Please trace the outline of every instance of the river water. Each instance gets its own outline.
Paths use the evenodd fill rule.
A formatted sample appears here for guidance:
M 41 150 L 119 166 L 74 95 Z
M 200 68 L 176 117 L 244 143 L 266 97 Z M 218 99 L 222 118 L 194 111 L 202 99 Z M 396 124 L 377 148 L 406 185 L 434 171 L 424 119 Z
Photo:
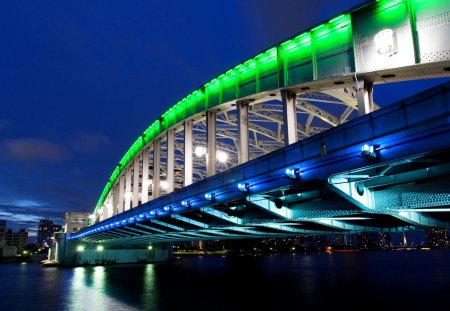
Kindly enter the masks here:
M 450 250 L 404 250 L 400 251 L 373 251 L 353 253 L 326 253 L 249 256 L 210 256 L 176 257 L 171 263 L 64 268 L 43 267 L 38 263 L 0 264 L 0 311 L 21 310 L 33 311 L 74 310 L 210 310 L 326 310 L 331 308 L 341 310 L 395 310 L 419 310 L 446 309 L 450 300 Z

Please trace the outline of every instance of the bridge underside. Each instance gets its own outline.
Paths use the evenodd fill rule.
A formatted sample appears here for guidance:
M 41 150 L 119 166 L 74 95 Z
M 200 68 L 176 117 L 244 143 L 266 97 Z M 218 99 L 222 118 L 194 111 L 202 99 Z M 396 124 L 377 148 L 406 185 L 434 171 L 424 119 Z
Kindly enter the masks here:
M 427 153 L 391 162 L 378 164 L 343 172 L 330 176 L 329 180 L 313 180 L 309 182 L 295 182 L 255 194 L 246 193 L 234 199 L 197 208 L 188 208 L 183 212 L 169 211 L 161 212 L 157 219 L 137 218 L 134 222 L 83 238 L 84 242 L 99 243 L 111 245 L 144 245 L 149 243 L 252 238 L 277 237 L 334 233 L 350 233 L 366 231 L 387 232 L 397 232 L 420 228 L 449 227 L 450 215 L 450 149 L 435 153 Z
M 450 228 L 450 164 L 449 83 L 426 91 L 420 95 L 379 110 L 280 149 L 190 185 L 98 223 L 68 238 L 78 241 L 116 246 L 137 246 L 153 243 L 207 240 L 277 237 L 334 233 L 347 233 L 368 231 L 393 232 L 422 228 Z

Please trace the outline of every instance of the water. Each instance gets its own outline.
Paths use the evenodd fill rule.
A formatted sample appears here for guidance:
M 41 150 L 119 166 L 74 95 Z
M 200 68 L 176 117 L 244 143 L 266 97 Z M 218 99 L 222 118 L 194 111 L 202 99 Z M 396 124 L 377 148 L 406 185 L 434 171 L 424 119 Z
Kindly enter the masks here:
M 450 250 L 412 251 L 403 250 L 379 252 L 296 254 L 230 257 L 210 256 L 176 258 L 174 262 L 161 264 L 104 266 L 67 268 L 44 268 L 38 263 L 0 265 L 0 311 L 21 310 L 45 311 L 60 310 L 215 310 L 324 310 L 329 308 L 355 310 L 383 308 L 387 310 L 398 309 L 423 310 L 447 305 L 450 285 Z

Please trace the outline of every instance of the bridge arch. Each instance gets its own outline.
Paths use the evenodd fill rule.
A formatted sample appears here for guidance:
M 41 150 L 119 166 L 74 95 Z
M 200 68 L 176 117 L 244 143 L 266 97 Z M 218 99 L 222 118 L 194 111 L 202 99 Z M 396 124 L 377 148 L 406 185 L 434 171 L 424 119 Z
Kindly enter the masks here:
M 374 111 L 379 107 L 372 100 L 372 89 L 374 84 L 433 77 L 448 76 L 450 65 L 450 42 L 438 38 L 448 38 L 450 24 L 448 19 L 450 4 L 441 1 L 401 0 L 368 1 L 361 6 L 345 12 L 269 48 L 219 75 L 192 92 L 173 106 L 147 128 L 134 142 L 122 158 L 106 184 L 95 208 L 93 223 L 99 222 L 136 207 L 160 196 L 202 180 L 215 174 L 346 122 L 352 118 Z M 378 40 L 383 36 L 388 37 L 388 43 Z

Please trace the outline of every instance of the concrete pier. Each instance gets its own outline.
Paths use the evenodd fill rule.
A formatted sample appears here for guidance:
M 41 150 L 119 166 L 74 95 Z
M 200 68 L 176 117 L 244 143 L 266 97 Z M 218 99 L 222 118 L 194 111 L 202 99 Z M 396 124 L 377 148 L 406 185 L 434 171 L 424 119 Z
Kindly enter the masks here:
M 42 263 L 45 266 L 70 266 L 93 265 L 118 264 L 131 263 L 145 263 L 166 262 L 172 260 L 172 256 L 173 250 L 172 243 L 157 243 L 134 247 L 125 245 L 110 247 L 96 243 L 85 243 L 78 241 L 75 242 L 67 239 L 67 233 L 54 233 L 55 240 L 54 245 L 49 251 L 48 260 Z

